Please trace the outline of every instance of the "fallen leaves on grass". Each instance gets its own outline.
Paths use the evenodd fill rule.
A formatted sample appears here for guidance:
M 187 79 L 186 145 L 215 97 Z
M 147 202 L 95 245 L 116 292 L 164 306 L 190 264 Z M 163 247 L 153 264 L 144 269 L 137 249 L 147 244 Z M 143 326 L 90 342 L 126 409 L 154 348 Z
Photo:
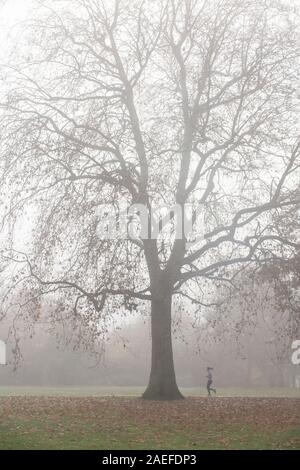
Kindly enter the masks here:
M 62 397 L 5 397 L 0 399 L 0 422 L 8 418 L 27 418 L 41 420 L 46 417 L 59 426 L 63 426 L 65 418 L 74 423 L 86 423 L 102 430 L 114 428 L 119 429 L 128 427 L 128 423 L 134 426 L 143 425 L 150 427 L 157 427 L 162 431 L 172 428 L 193 431 L 201 431 L 208 425 L 241 425 L 268 428 L 281 430 L 285 426 L 300 425 L 300 400 L 288 398 L 188 398 L 182 401 L 168 402 L 157 402 L 131 398 Z

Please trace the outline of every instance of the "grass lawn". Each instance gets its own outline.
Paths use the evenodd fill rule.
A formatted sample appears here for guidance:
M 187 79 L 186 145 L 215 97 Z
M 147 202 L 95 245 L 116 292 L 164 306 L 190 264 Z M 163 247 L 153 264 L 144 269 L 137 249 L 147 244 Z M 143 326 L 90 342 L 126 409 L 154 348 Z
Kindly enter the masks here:
M 52 397 L 39 394 L 32 396 L 1 396 L 0 401 L 0 449 L 146 449 L 300 449 L 300 398 L 250 397 L 190 397 L 182 401 L 174 402 L 160 402 L 146 401 L 133 397 L 65 396 L 52 393 Z

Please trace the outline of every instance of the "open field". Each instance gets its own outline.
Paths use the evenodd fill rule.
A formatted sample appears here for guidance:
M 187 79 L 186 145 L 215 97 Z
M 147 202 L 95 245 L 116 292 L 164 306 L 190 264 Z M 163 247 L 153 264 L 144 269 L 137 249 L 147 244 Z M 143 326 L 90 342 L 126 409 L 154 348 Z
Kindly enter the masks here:
M 174 402 L 160 402 L 146 401 L 133 397 L 65 396 L 61 395 L 45 396 L 39 395 L 33 396 L 1 396 L 0 401 L 0 449 L 178 449 L 300 449 L 300 398 L 222 397 L 190 397 L 185 400 Z
M 57 387 L 14 386 L 0 386 L 0 396 L 22 396 L 26 395 L 31 396 L 80 396 L 106 397 L 110 396 L 114 397 L 140 397 L 145 389 L 145 387 L 139 386 L 132 387 L 120 386 L 89 386 Z M 220 397 L 279 397 L 300 398 L 300 389 L 278 388 L 270 388 L 266 389 L 260 388 L 255 389 L 235 388 L 217 388 L 217 395 Z M 206 388 L 201 387 L 197 388 L 191 388 L 179 387 L 185 397 L 206 397 L 207 393 Z

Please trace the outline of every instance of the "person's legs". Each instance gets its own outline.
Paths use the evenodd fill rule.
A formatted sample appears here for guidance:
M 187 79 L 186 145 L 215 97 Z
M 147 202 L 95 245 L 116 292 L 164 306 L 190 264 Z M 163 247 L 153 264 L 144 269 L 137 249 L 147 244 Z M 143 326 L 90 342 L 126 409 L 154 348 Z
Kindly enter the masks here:
M 211 391 L 213 391 L 216 396 L 216 389 L 211 387 L 212 383 L 212 380 L 208 380 L 207 385 L 208 396 L 211 396 Z

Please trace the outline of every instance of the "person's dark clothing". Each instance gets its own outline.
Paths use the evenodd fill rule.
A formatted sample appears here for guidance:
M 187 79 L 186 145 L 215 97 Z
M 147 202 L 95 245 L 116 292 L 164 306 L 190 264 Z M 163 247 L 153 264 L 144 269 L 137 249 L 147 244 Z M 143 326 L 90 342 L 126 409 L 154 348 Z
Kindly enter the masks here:
M 212 374 L 210 370 L 208 370 L 207 377 L 208 381 L 207 382 L 207 388 L 208 396 L 211 396 L 211 391 L 213 391 L 216 395 L 216 389 L 212 388 L 211 386 L 213 382 L 212 378 Z

